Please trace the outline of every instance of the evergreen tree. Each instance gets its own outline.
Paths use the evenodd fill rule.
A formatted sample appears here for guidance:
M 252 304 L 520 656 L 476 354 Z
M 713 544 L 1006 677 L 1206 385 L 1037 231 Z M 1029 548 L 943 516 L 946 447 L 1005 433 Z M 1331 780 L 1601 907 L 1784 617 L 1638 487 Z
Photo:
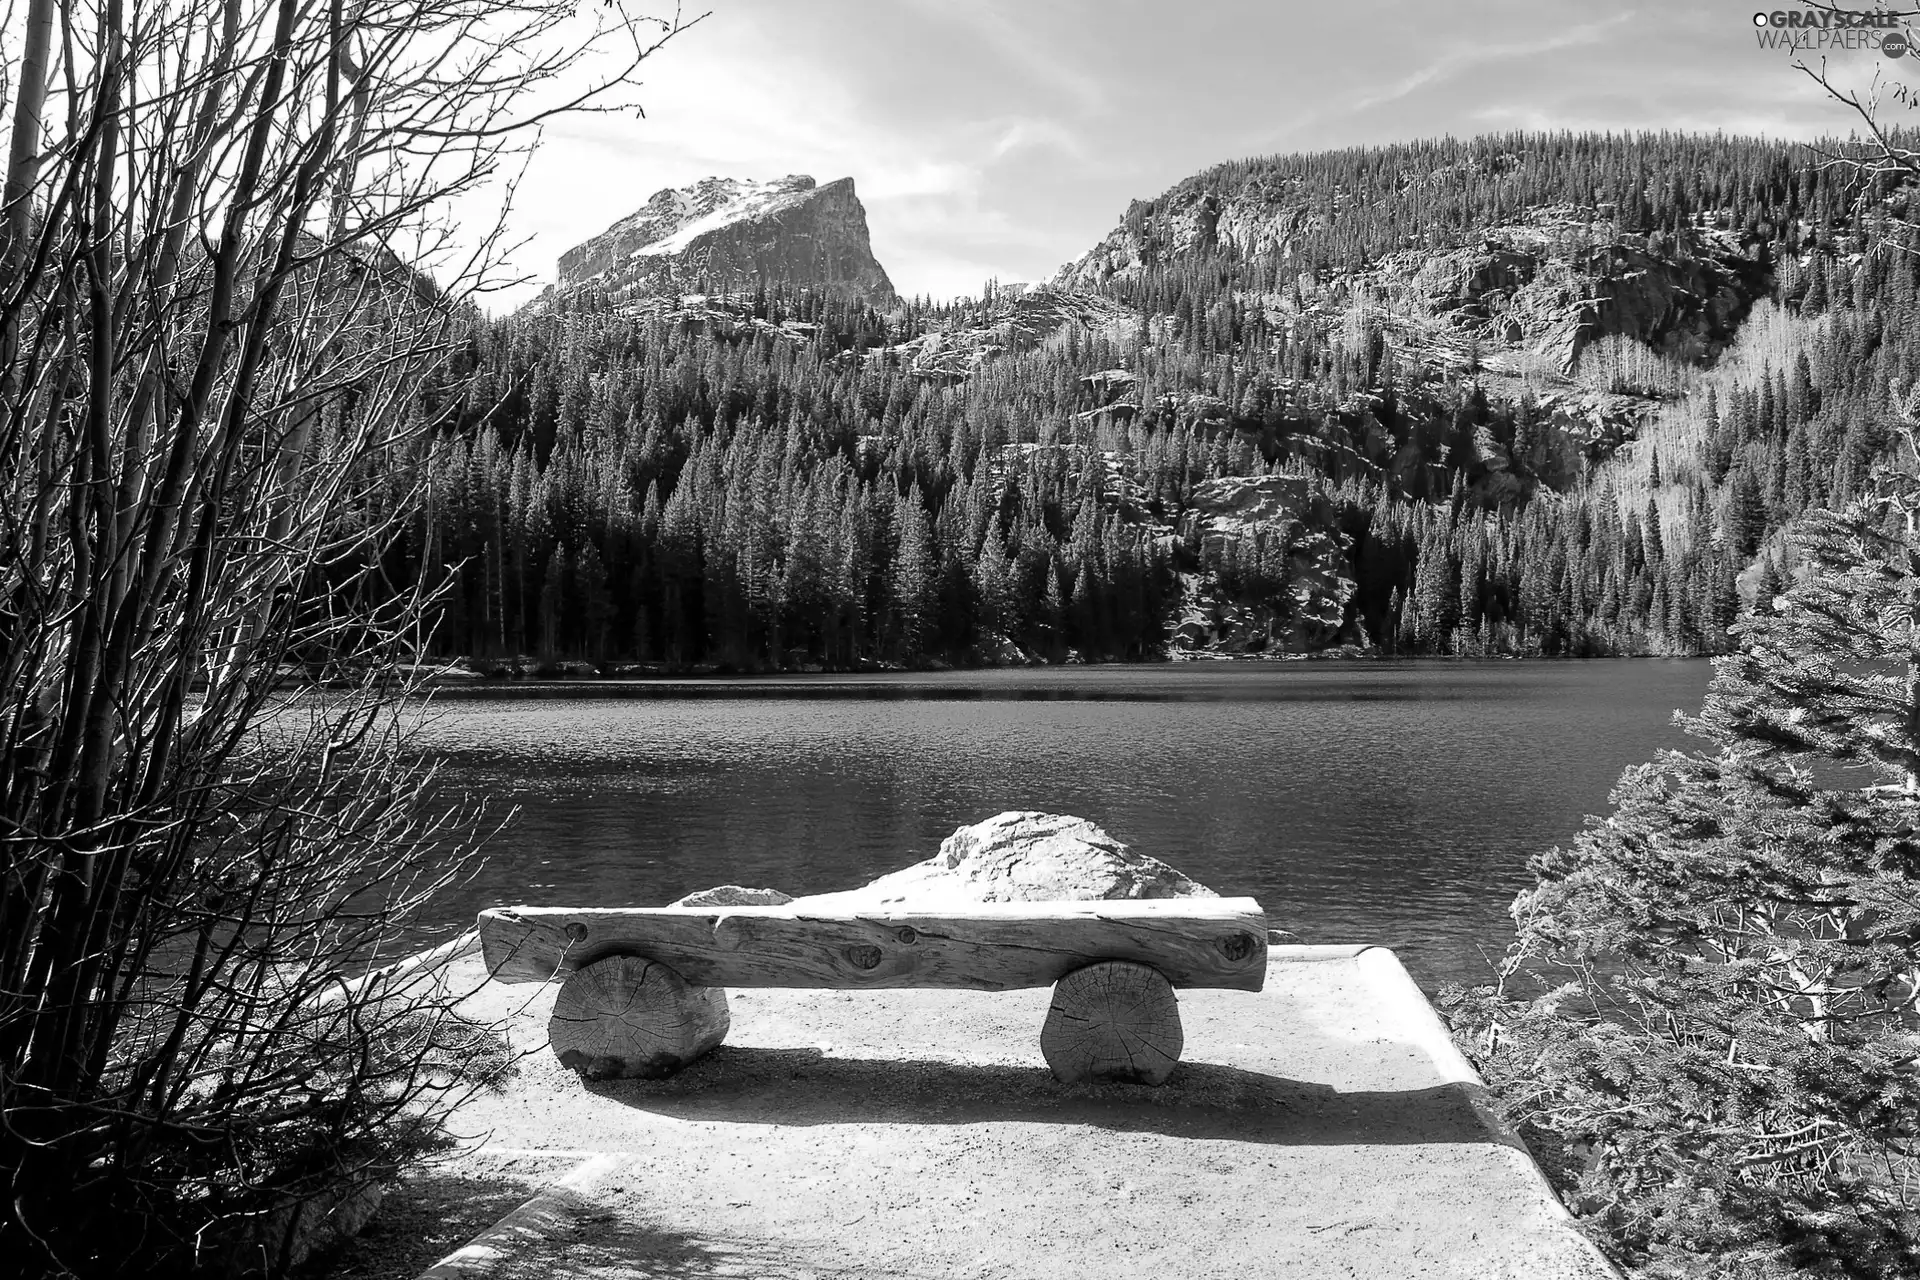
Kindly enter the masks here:
M 937 565 L 929 525 L 917 486 L 898 500 L 893 540 L 897 549 L 890 582 L 896 652 L 901 661 L 920 658 L 936 630 L 935 598 Z
M 1727 497 L 1724 525 L 1726 546 L 1738 557 L 1749 559 L 1755 554 L 1767 526 L 1767 511 L 1759 480 L 1748 467 L 1742 466 L 1733 471 Z
M 1461 1028 L 1478 1028 L 1485 1070 L 1516 1118 L 1581 1194 L 1621 1260 L 1667 1275 L 1896 1277 L 1920 1273 L 1920 1162 L 1913 1145 L 1920 1090 L 1910 1012 L 1920 995 L 1920 534 L 1920 481 L 1909 474 L 1887 477 L 1884 494 L 1837 513 L 1812 511 L 1792 535 L 1803 569 L 1795 585 L 1736 625 L 1739 651 L 1720 660 L 1702 712 L 1685 726 L 1708 746 L 1629 770 L 1614 793 L 1615 814 L 1533 864 L 1540 883 L 1514 906 L 1520 934 L 1505 968 L 1508 990 L 1537 983 L 1544 997 L 1447 994 Z

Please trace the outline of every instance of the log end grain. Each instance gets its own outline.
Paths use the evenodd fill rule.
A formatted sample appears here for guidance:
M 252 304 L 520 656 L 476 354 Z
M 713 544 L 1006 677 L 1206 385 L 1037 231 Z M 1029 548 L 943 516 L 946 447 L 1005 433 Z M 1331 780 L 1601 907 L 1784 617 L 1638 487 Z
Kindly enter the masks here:
M 1055 1077 L 1066 1083 L 1100 1080 L 1133 1082 L 1154 1085 L 1164 1083 L 1176 1066 L 1183 1047 L 1183 1035 L 1175 992 L 1166 978 L 1151 967 L 1128 961 L 1090 963 L 1058 981 L 1041 1034 L 1041 1049 Z
M 635 956 L 612 956 L 593 962 L 572 973 L 558 992 L 549 1026 L 549 1039 L 560 1062 L 589 1080 L 616 1078 L 654 1079 L 672 1075 L 721 1043 L 731 1025 L 725 989 L 690 985 L 669 965 Z

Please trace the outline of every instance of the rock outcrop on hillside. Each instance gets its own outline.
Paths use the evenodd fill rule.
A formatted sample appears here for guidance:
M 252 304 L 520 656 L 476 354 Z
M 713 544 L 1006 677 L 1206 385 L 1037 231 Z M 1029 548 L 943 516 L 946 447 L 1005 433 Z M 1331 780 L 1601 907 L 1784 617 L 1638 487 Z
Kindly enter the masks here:
M 1086 335 L 1103 335 L 1117 342 L 1126 342 L 1138 328 L 1139 318 L 1125 306 L 1098 293 L 1038 287 L 1001 294 L 983 304 L 979 313 L 930 330 L 904 342 L 867 352 L 867 360 L 891 360 L 907 367 L 916 377 L 952 383 L 965 380 L 998 355 L 1035 346 L 1070 328 Z
M 857 889 L 790 899 L 776 890 L 724 886 L 683 897 L 675 906 L 772 905 L 789 901 L 802 906 L 844 908 L 903 906 L 934 908 L 972 903 L 1070 901 L 1219 896 L 1167 864 L 1135 852 L 1087 819 L 1030 811 L 1008 811 L 957 830 L 943 842 L 936 856 L 880 877 Z
M 685 188 L 659 190 L 643 207 L 560 256 L 558 292 L 589 288 L 605 291 L 615 303 L 686 293 L 721 293 L 752 290 L 762 283 L 778 282 L 847 292 L 877 303 L 892 303 L 896 295 L 887 274 L 872 252 L 865 212 L 849 177 L 818 186 L 810 175 L 794 175 L 764 182 L 713 177 Z
M 1409 250 L 1385 258 L 1362 279 L 1379 297 L 1479 339 L 1483 355 L 1507 351 L 1531 352 L 1559 374 L 1573 374 L 1589 344 L 1611 336 L 1627 338 L 1661 354 L 1696 366 L 1712 361 L 1726 346 L 1756 299 L 1766 293 L 1766 269 L 1743 255 L 1731 233 L 1691 230 L 1682 238 L 1621 233 L 1588 214 L 1559 207 L 1531 211 L 1525 223 L 1484 229 L 1475 245 L 1445 251 Z
M 1755 301 L 1768 293 L 1769 271 L 1744 252 L 1735 233 L 1693 226 L 1680 233 L 1624 233 L 1606 210 L 1559 205 L 1525 209 L 1509 224 L 1477 229 L 1466 244 L 1405 249 L 1349 273 L 1300 273 L 1281 290 L 1242 295 L 1242 304 L 1263 311 L 1271 325 L 1390 335 L 1396 352 L 1436 373 L 1483 375 L 1487 395 L 1496 400 L 1597 388 L 1581 357 L 1598 342 L 1617 337 L 1684 365 L 1709 364 L 1729 343 Z M 1299 207 L 1287 188 L 1249 187 L 1228 197 L 1185 183 L 1154 203 L 1135 201 L 1117 227 L 1084 256 L 1059 270 L 1049 287 L 1057 290 L 1110 292 L 1189 255 L 1229 249 L 1248 259 L 1291 256 L 1295 238 L 1324 224 L 1324 213 Z M 1647 416 L 1655 406 L 1651 396 L 1612 397 L 1599 405 L 1560 393 L 1567 427 L 1596 441 L 1614 436 L 1619 419 Z
M 1335 514 L 1319 480 L 1299 474 L 1218 478 L 1196 485 L 1181 521 L 1181 537 L 1197 551 L 1202 573 L 1182 576 L 1182 597 L 1171 637 L 1175 654 L 1219 653 L 1241 655 L 1271 652 L 1312 653 L 1344 643 L 1364 645 L 1364 635 L 1347 613 L 1355 588 L 1345 537 L 1336 526 Z M 1223 598 L 1220 587 L 1257 578 L 1273 583 L 1275 603 L 1254 605 Z
M 1487 350 L 1528 349 L 1548 358 L 1563 372 L 1571 372 L 1584 345 L 1617 334 L 1686 360 L 1706 360 L 1718 354 L 1768 283 L 1766 269 L 1745 254 L 1733 233 L 1692 228 L 1679 235 L 1625 233 L 1600 209 L 1558 205 L 1528 209 L 1513 224 L 1479 229 L 1465 246 L 1406 249 L 1342 280 L 1301 279 L 1305 299 L 1345 304 L 1372 300 L 1402 304 L 1398 312 L 1477 334 Z M 1153 204 L 1136 200 L 1117 226 L 1085 255 L 1059 270 L 1051 284 L 1055 289 L 1105 291 L 1187 255 L 1228 248 L 1251 260 L 1267 254 L 1285 260 L 1302 231 L 1321 228 L 1325 214 L 1300 207 L 1285 189 L 1250 187 L 1228 197 L 1185 184 Z M 1295 298 L 1272 299 L 1282 308 Z

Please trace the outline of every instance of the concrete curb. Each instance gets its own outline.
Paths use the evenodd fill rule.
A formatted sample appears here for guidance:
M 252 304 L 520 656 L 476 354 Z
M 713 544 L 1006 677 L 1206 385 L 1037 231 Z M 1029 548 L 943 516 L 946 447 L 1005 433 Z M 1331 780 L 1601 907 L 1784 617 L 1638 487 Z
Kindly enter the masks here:
M 1391 948 L 1372 946 L 1361 949 L 1353 959 L 1380 999 L 1380 1007 L 1389 1011 L 1411 1042 L 1425 1050 L 1443 1080 L 1459 1088 L 1483 1126 L 1496 1141 L 1517 1151 L 1552 1211 L 1564 1220 L 1569 1234 L 1576 1238 L 1603 1274 L 1624 1278 L 1622 1272 L 1575 1224 L 1572 1216 L 1520 1136 L 1499 1114 L 1492 1103 L 1490 1090 L 1456 1045 L 1448 1029 Z
M 485 1280 L 532 1243 L 544 1241 L 576 1228 L 586 1216 L 597 1211 L 589 1193 L 595 1185 L 621 1168 L 629 1157 L 603 1153 L 587 1159 L 508 1214 L 465 1245 L 422 1272 L 417 1280 Z
M 480 950 L 480 939 L 477 929 L 470 929 L 446 943 L 414 953 L 322 992 L 312 1002 L 313 1007 L 324 1008 L 336 1003 L 376 995 L 382 997 L 411 991 L 423 981 L 431 981 L 438 972 L 453 963 Z
M 1268 949 L 1268 964 L 1295 963 L 1317 963 L 1350 960 L 1373 948 L 1373 944 L 1286 944 L 1270 942 Z

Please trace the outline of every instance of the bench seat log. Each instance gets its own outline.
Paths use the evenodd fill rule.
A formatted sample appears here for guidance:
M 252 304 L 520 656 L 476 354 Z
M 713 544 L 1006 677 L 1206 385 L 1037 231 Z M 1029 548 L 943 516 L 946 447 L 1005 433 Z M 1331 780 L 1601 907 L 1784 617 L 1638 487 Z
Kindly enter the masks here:
M 994 991 L 1047 986 L 1096 961 L 1128 961 L 1152 967 L 1174 987 L 1262 990 L 1268 938 L 1265 916 L 1253 898 L 1080 901 L 1076 902 L 973 904 L 954 910 L 863 909 L 817 910 L 789 907 L 583 909 L 516 907 L 481 911 L 479 929 L 487 968 L 502 982 L 541 982 L 613 955 L 639 955 L 669 965 L 692 986 L 869 989 L 921 987 Z

